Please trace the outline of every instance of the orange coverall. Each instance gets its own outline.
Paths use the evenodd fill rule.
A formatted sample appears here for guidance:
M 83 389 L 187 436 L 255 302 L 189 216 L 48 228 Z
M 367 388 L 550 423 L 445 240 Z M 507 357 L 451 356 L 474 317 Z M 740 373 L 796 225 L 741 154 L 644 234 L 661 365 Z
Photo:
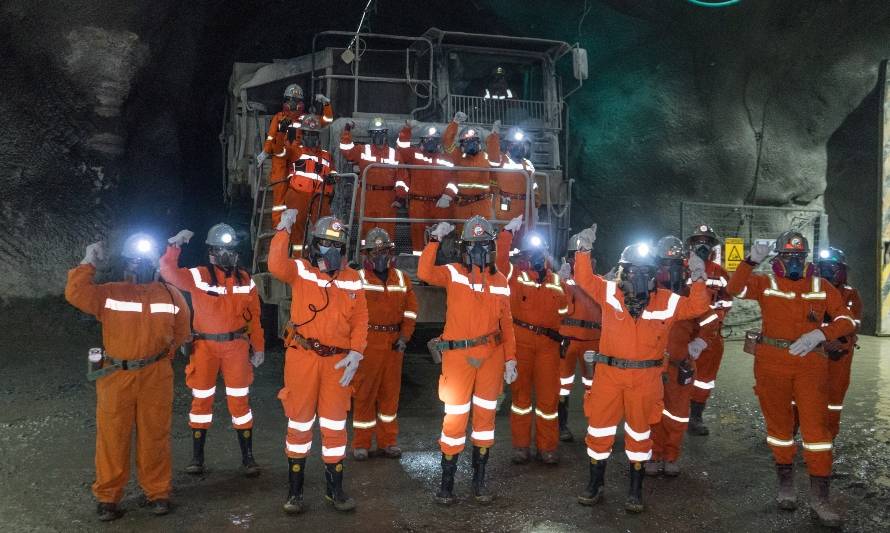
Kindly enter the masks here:
M 832 461 L 832 440 L 828 425 L 826 410 L 828 403 L 828 358 L 823 354 L 811 352 L 802 357 L 791 355 L 788 350 L 766 344 L 757 344 L 754 365 L 755 393 L 758 397 L 766 424 L 767 438 L 777 464 L 791 464 L 796 452 L 793 436 L 794 424 L 792 401 L 797 402 L 804 455 L 810 475 L 823 477 L 831 475 Z M 752 274 L 753 266 L 744 260 L 730 279 L 727 288 L 728 292 L 736 297 L 758 301 L 761 307 L 763 336 L 794 342 L 803 334 L 819 328 L 829 341 L 855 332 L 857 325 L 851 316 L 839 291 L 828 282 L 817 276 L 809 276 L 796 281 L 776 276 L 771 272 L 765 275 Z M 833 318 L 831 323 L 822 327 L 822 320 L 826 313 Z
M 652 426 L 652 441 L 653 449 L 652 460 L 674 462 L 679 458 L 685 433 L 689 422 L 690 400 L 693 390 L 693 384 L 683 385 L 678 382 L 679 365 L 684 362 L 698 372 L 698 362 L 689 357 L 688 344 L 696 338 L 711 338 L 713 329 L 719 327 L 719 316 L 714 310 L 696 319 L 675 321 L 669 332 L 667 350 L 670 362 L 664 370 L 664 404 L 661 421 Z
M 214 334 L 234 332 L 244 328 L 248 331 L 243 338 L 229 341 L 195 340 L 193 353 L 185 369 L 186 385 L 192 389 L 193 399 L 188 423 L 193 430 L 210 428 L 218 372 L 223 374 L 228 408 L 234 429 L 250 429 L 253 425 L 253 416 L 249 404 L 249 387 L 253 380 L 253 368 L 249 361 L 249 346 L 256 352 L 265 351 L 264 332 L 260 322 L 260 303 L 255 284 L 246 271 L 239 268 L 237 276 L 227 276 L 224 270 L 215 266 L 216 281 L 211 279 L 208 267 L 179 268 L 178 263 L 181 251 L 179 247 L 169 246 L 160 260 L 160 271 L 163 278 L 181 290 L 189 292 L 194 310 L 194 327 L 196 332 Z
M 453 207 L 441 208 L 436 207 L 436 203 L 443 194 L 454 173 L 444 170 L 425 170 L 413 169 L 408 171 L 408 184 L 407 193 L 409 218 L 421 218 L 444 219 L 453 218 Z M 421 147 L 410 147 L 411 127 L 405 127 L 400 131 L 398 156 L 401 163 L 411 165 L 444 166 L 450 167 L 454 166 L 450 159 L 438 153 L 428 154 L 422 151 Z M 424 234 L 425 228 L 432 223 L 416 223 L 411 225 L 412 249 L 418 252 L 423 250 L 425 244 Z
M 467 219 L 475 215 L 480 215 L 488 219 L 492 218 L 493 211 L 491 177 L 490 168 L 498 167 L 499 143 L 497 136 L 489 135 L 486 140 L 486 150 L 471 156 L 463 154 L 456 142 L 459 126 L 457 122 L 450 122 L 443 135 L 442 142 L 446 155 L 455 166 L 480 168 L 480 171 L 457 171 L 453 173 L 452 180 L 446 186 L 445 193 L 455 200 L 454 209 L 454 218 Z
M 512 444 L 514 448 L 530 448 L 532 428 L 532 390 L 535 397 L 535 442 L 538 452 L 555 451 L 559 441 L 558 417 L 560 358 L 560 344 L 557 340 L 514 323 L 513 327 L 517 345 L 517 364 L 518 378 L 511 386 L 511 422 Z M 511 313 L 514 319 L 558 333 L 561 317 L 568 314 L 567 300 L 559 277 L 548 268 L 542 281 L 536 272 L 517 269 L 510 263 L 509 257 L 513 236 L 509 231 L 500 231 L 497 244 L 497 265 L 499 270 L 506 273 L 510 288 Z
M 172 471 L 170 435 L 173 395 L 173 374 L 171 360 L 174 352 L 190 336 L 190 313 L 184 298 L 177 289 L 157 282 L 147 284 L 117 283 L 94 284 L 95 267 L 86 263 L 70 270 L 65 291 L 66 300 L 80 310 L 95 317 L 102 325 L 103 345 L 109 357 L 126 360 L 145 359 L 167 351 L 171 355 L 137 370 L 119 370 L 98 379 L 96 383 L 96 479 L 92 486 L 93 494 L 100 503 L 119 503 L 130 476 L 130 451 L 134 428 L 136 432 L 137 478 L 148 500 L 168 499 L 171 491 Z
M 699 403 L 706 403 L 715 386 L 715 382 L 724 351 L 724 342 L 721 332 L 722 326 L 726 316 L 732 306 L 732 296 L 726 291 L 729 275 L 720 265 L 709 260 L 706 264 L 706 273 L 708 277 L 706 284 L 712 296 L 712 302 L 711 307 L 717 314 L 719 321 L 717 325 L 708 329 L 706 337 L 702 337 L 708 344 L 696 362 L 696 373 L 691 401 Z
M 330 152 L 320 148 L 312 148 L 300 147 L 288 152 L 290 171 L 288 178 L 288 187 L 284 202 L 287 209 L 298 209 L 297 219 L 291 229 L 291 242 L 294 252 L 302 252 L 307 224 L 310 218 L 317 220 L 318 202 L 324 202 L 321 212 L 321 216 L 329 215 L 333 190 L 333 185 L 324 185 L 324 178 L 335 171 Z M 313 197 L 323 190 L 323 196 L 313 201 Z M 277 216 L 280 220 L 280 211 Z
M 295 343 L 287 348 L 284 372 L 284 386 L 278 394 L 288 420 L 288 430 L 286 440 L 286 455 L 292 458 L 306 457 L 311 449 L 312 439 L 312 427 L 317 415 L 322 437 L 322 458 L 325 463 L 335 464 L 344 458 L 347 443 L 346 420 L 350 406 L 351 386 L 343 387 L 338 383 L 345 371 L 334 367 L 351 350 L 363 353 L 367 344 L 368 314 L 365 296 L 358 272 L 347 267 L 337 272 L 334 278 L 322 272 L 304 259 L 290 259 L 288 252 L 289 235 L 282 229 L 274 236 L 270 245 L 269 270 L 279 280 L 291 286 L 292 296 L 290 319 L 304 338 L 317 340 L 324 345 L 341 348 L 343 352 L 328 356 L 322 356 Z M 314 313 L 310 307 L 320 311 Z
M 414 331 L 417 315 L 417 302 L 410 278 L 398 269 L 390 267 L 387 280 L 382 280 L 372 271 L 359 270 L 367 302 L 369 318 L 368 345 L 355 377 L 355 385 L 353 413 L 353 449 L 370 449 L 372 437 L 376 432 L 377 447 L 381 449 L 397 445 L 398 427 L 397 416 L 404 354 L 392 348 L 399 337 L 410 339 Z M 372 326 L 399 326 L 395 331 L 375 331 Z
M 828 365 L 829 378 L 828 401 L 828 424 L 833 439 L 839 434 L 840 422 L 844 398 L 849 385 L 852 359 L 856 343 L 856 334 L 843 337 L 843 341 L 839 343 L 840 350 L 847 352 L 838 359 L 830 359 Z M 845 285 L 838 288 L 848 310 L 848 315 L 854 319 L 858 329 L 862 315 L 862 306 L 861 299 L 857 290 L 849 285 Z
M 396 208 L 392 206 L 397 197 L 404 198 L 407 192 L 407 185 L 405 181 L 405 171 L 396 168 L 374 167 L 366 173 L 366 196 L 364 213 L 366 217 L 378 217 L 393 218 L 397 216 Z M 351 131 L 344 130 L 341 135 L 339 148 L 342 156 L 349 161 L 359 166 L 359 177 L 368 165 L 375 163 L 398 165 L 396 150 L 386 145 L 382 147 L 370 144 L 353 143 Z M 365 235 L 373 227 L 382 227 L 390 236 L 395 236 L 395 223 L 365 222 L 361 229 L 361 235 Z M 360 214 L 361 202 L 361 189 L 356 194 L 356 215 Z
M 668 290 L 659 288 L 651 294 L 646 310 L 635 320 L 625 308 L 623 294 L 614 281 L 607 281 L 593 273 L 589 252 L 577 252 L 575 256 L 575 281 L 602 309 L 602 331 L 600 341 L 600 351 L 603 355 L 629 360 L 661 360 L 667 345 L 669 329 L 675 321 L 694 318 L 708 311 L 710 300 L 705 284 L 701 282 L 693 283 L 688 297 L 682 297 Z M 598 363 L 590 391 L 586 394 L 585 409 L 589 424 L 587 437 L 588 455 L 595 460 L 604 460 L 610 456 L 619 420 L 624 416 L 625 452 L 630 462 L 644 462 L 652 457 L 651 425 L 660 421 L 663 408 L 662 366 L 639 369 L 623 369 Z
M 465 447 L 467 423 L 472 404 L 473 418 L 471 439 L 476 447 L 491 447 L 494 442 L 495 417 L 498 397 L 502 391 L 505 362 L 516 358 L 516 347 L 509 301 L 510 291 L 506 278 L 499 272 L 480 271 L 476 266 L 470 272 L 462 264 L 454 263 L 441 266 L 434 265 L 439 242 L 429 242 L 421 255 L 418 267 L 418 277 L 429 284 L 445 288 L 447 309 L 443 340 L 468 340 L 499 333 L 500 344 L 489 343 L 468 348 L 444 351 L 442 358 L 442 374 L 439 380 L 439 396 L 444 405 L 443 427 L 439 442 L 442 454 L 451 455 L 460 453 Z

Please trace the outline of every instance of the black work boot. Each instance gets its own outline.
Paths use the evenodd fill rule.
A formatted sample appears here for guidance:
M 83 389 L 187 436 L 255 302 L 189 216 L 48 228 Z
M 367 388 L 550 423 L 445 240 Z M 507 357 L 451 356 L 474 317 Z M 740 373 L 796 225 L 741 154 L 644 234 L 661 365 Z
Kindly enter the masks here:
M 97 510 L 98 520 L 105 522 L 116 520 L 121 517 L 123 513 L 121 512 L 116 503 L 106 503 L 100 502 L 97 506 Z
M 843 522 L 839 514 L 835 511 L 830 502 L 830 477 L 810 476 L 810 494 L 809 505 L 811 510 L 816 516 L 822 526 L 833 528 L 840 528 Z
M 289 489 L 288 498 L 283 507 L 285 512 L 289 514 L 300 514 L 303 510 L 303 496 L 304 474 L 306 462 L 306 457 L 302 458 L 288 458 L 288 473 Z
M 242 455 L 242 464 L 244 473 L 246 477 L 257 477 L 260 473 L 260 469 L 253 456 L 252 449 L 252 429 L 244 429 L 240 430 L 236 430 Z
M 644 509 L 642 498 L 642 490 L 643 480 L 645 476 L 644 467 L 643 463 L 639 462 L 632 462 L 630 466 L 630 484 L 628 496 L 625 505 L 625 511 L 632 513 L 641 513 Z
M 795 510 L 797 507 L 796 494 L 793 476 L 793 464 L 776 464 L 776 468 L 778 481 L 778 488 L 776 500 L 779 508 L 783 510 Z
M 692 401 L 690 404 L 690 412 L 689 421 L 687 429 L 687 433 L 694 436 L 707 436 L 709 433 L 709 429 L 704 425 L 702 416 L 706 404 Z
M 473 481 L 472 485 L 474 497 L 477 502 L 485 504 L 489 503 L 495 498 L 485 484 L 485 470 L 491 448 L 474 446 L 472 459 L 473 473 Z
M 589 482 L 583 493 L 576 498 L 581 505 L 592 506 L 603 501 L 605 472 L 607 464 L 607 460 L 602 460 L 590 459 L 589 466 Z
M 445 505 L 449 505 L 455 503 L 455 497 L 453 492 L 454 484 L 454 477 L 457 469 L 457 465 L 459 454 L 449 455 L 443 453 L 441 462 L 442 472 L 442 476 L 440 488 L 435 496 L 437 502 Z
M 569 396 L 561 396 L 558 405 L 559 436 L 560 441 L 567 442 L 572 442 L 574 439 L 573 435 L 567 425 L 568 417 L 568 410 Z
M 185 471 L 190 474 L 197 475 L 204 473 L 204 448 L 206 439 L 207 429 L 192 429 L 193 445 L 193 457 L 191 463 L 186 467 Z
M 337 511 L 350 511 L 356 508 L 355 500 L 348 496 L 343 489 L 343 465 L 342 460 L 334 464 L 325 464 L 326 492 L 325 497 L 333 506 Z
M 165 515 L 169 513 L 171 509 L 170 503 L 171 502 L 167 499 L 160 498 L 155 500 L 148 502 L 152 513 L 157 516 L 161 516 Z

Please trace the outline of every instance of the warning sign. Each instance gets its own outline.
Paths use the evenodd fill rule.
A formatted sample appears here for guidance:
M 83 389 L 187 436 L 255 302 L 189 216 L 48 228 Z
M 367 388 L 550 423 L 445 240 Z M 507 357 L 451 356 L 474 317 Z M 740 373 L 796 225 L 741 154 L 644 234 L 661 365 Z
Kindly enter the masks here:
M 724 242 L 725 252 L 725 269 L 730 272 L 734 272 L 739 264 L 744 260 L 744 240 L 741 238 L 726 238 Z

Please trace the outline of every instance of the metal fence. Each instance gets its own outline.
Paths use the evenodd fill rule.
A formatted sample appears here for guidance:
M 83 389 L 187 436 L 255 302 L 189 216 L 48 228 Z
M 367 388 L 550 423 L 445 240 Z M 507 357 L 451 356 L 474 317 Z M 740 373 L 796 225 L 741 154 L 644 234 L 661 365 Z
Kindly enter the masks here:
M 505 126 L 521 125 L 527 127 L 540 127 L 558 130 L 561 129 L 561 122 L 560 103 L 556 102 L 510 99 L 498 99 L 451 94 L 446 100 L 445 117 L 451 117 L 457 110 L 467 113 L 467 123 L 489 125 L 499 119 Z

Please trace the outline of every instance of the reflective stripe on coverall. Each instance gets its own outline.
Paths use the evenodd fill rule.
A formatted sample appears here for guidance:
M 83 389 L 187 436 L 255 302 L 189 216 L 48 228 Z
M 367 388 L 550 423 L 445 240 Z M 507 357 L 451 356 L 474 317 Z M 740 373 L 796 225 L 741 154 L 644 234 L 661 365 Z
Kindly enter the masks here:
M 173 394 L 173 375 L 170 357 L 136 370 L 118 370 L 96 381 L 96 479 L 92 486 L 93 494 L 100 503 L 119 503 L 129 478 L 131 460 L 130 451 L 134 428 L 136 432 L 137 479 L 148 500 L 168 499 L 171 491 L 172 469 L 170 434 Z M 171 354 L 190 336 L 190 313 L 184 298 L 176 288 L 159 283 L 135 284 L 125 282 L 94 284 L 95 267 L 86 263 L 70 270 L 65 291 L 66 300 L 81 311 L 94 316 L 102 325 L 103 345 L 108 355 L 117 359 L 131 360 L 148 358 L 168 349 Z
M 314 220 L 318 220 L 318 202 L 324 202 L 321 212 L 321 216 L 329 215 L 333 193 L 333 185 L 324 185 L 324 178 L 330 174 L 336 171 L 328 151 L 318 148 L 302 148 L 289 154 L 291 171 L 288 176 L 288 187 L 284 201 L 286 209 L 298 209 L 297 218 L 291 229 L 290 240 L 295 256 L 299 256 L 302 251 L 308 222 L 310 217 Z M 322 190 L 324 194 L 313 202 L 313 197 Z M 294 163 L 305 165 L 301 169 L 292 168 Z M 277 216 L 280 220 L 280 211 Z

